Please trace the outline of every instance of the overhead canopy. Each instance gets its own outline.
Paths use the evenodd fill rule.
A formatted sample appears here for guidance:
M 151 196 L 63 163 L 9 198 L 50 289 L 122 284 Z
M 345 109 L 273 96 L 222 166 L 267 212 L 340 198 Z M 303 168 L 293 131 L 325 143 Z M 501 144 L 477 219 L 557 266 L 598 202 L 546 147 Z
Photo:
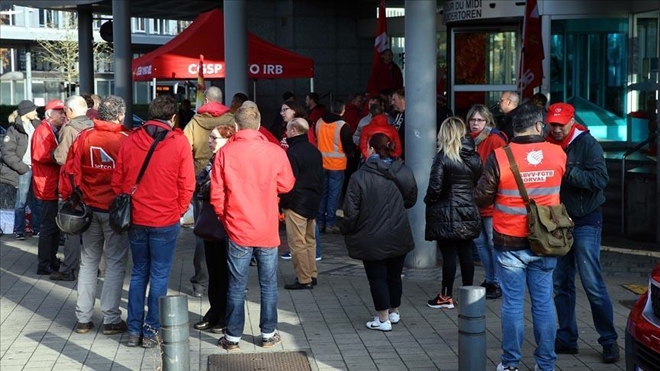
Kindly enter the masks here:
M 224 16 L 222 11 L 215 9 L 208 12 L 200 14 L 184 31 L 164 45 L 151 52 L 133 60 L 132 65 L 133 81 L 148 81 L 154 78 L 161 79 L 197 79 L 200 55 L 204 55 L 204 78 L 225 78 Z M 314 77 L 314 63 L 312 59 L 297 54 L 270 43 L 248 32 L 248 77 L 252 79 L 297 78 L 309 78 Z

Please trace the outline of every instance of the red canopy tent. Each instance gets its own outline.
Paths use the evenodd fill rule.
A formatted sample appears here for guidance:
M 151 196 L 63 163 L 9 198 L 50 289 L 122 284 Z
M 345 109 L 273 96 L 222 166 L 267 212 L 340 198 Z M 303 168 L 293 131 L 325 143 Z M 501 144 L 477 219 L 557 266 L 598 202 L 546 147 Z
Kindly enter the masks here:
M 155 79 L 197 79 L 200 55 L 204 55 L 204 77 L 208 79 L 225 78 L 224 16 L 222 11 L 216 9 L 199 15 L 186 29 L 173 39 L 159 48 L 132 61 L 132 71 L 133 81 L 151 81 Z M 252 79 L 313 78 L 314 74 L 314 63 L 312 59 L 302 56 L 270 43 L 248 32 L 248 77 Z

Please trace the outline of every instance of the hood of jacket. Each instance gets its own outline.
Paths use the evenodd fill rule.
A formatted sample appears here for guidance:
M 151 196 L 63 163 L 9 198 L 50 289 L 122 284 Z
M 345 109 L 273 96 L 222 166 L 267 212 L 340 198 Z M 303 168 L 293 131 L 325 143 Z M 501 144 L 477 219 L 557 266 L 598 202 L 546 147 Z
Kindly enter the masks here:
M 379 175 L 391 180 L 395 180 L 397 178 L 397 174 L 400 172 L 403 167 L 404 163 L 400 160 L 388 161 L 384 161 L 379 158 L 369 158 L 363 166 L 366 171 Z
M 167 123 L 157 120 L 149 120 L 143 124 L 140 128 L 135 129 L 132 135 L 136 136 L 134 142 L 141 150 L 148 150 L 153 143 L 157 135 L 164 131 L 173 131 L 171 127 Z M 169 137 L 165 137 L 156 147 L 155 151 L 158 151 L 164 145 L 164 141 Z
M 327 112 L 322 117 L 323 121 L 327 123 L 332 123 L 338 121 L 343 120 L 345 119 L 341 116 L 333 113 Z
M 389 123 L 388 118 L 386 114 L 380 114 L 373 117 L 372 118 L 370 122 L 371 125 L 382 126 L 389 125 Z
M 197 114 L 207 114 L 213 117 L 218 117 L 230 111 L 230 109 L 224 105 L 218 102 L 208 102 L 198 109 Z

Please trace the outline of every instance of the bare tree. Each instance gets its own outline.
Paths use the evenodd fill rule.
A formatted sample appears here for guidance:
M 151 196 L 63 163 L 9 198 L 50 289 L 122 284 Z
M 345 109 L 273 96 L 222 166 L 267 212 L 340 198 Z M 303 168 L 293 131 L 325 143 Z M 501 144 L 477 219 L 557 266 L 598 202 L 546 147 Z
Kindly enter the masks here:
M 71 88 L 74 83 L 78 81 L 79 73 L 79 42 L 77 36 L 77 18 L 75 14 L 70 12 L 64 12 L 64 20 L 59 25 L 49 24 L 48 28 L 56 28 L 64 31 L 62 38 L 58 40 L 39 40 L 38 42 L 41 49 L 38 53 L 42 61 L 51 65 L 54 72 L 66 83 L 68 91 L 68 96 L 72 94 Z M 112 47 L 107 42 L 95 42 L 93 45 L 93 53 L 95 60 L 95 71 L 97 66 L 111 62 L 113 57 Z

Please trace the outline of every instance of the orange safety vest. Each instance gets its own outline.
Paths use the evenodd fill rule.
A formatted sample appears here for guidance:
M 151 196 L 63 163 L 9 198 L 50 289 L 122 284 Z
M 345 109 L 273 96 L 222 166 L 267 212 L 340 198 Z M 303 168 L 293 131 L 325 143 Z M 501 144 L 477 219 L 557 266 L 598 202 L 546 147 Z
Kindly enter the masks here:
M 560 191 L 561 181 L 565 171 L 567 156 L 560 146 L 546 142 L 525 144 L 511 143 L 510 147 L 519 169 L 520 174 L 530 199 L 534 199 L 538 205 L 550 206 L 560 204 Z M 500 178 L 493 213 L 493 229 L 501 234 L 516 237 L 527 237 L 529 232 L 527 221 L 527 212 L 516 182 L 510 167 L 508 157 L 502 147 L 494 150 L 499 168 Z
M 323 119 L 319 119 L 316 126 L 316 132 L 318 148 L 322 155 L 323 163 L 323 168 L 326 170 L 345 170 L 347 166 L 347 159 L 341 142 L 340 133 L 342 126 L 346 124 L 345 121 L 340 120 L 330 123 L 326 123 Z

